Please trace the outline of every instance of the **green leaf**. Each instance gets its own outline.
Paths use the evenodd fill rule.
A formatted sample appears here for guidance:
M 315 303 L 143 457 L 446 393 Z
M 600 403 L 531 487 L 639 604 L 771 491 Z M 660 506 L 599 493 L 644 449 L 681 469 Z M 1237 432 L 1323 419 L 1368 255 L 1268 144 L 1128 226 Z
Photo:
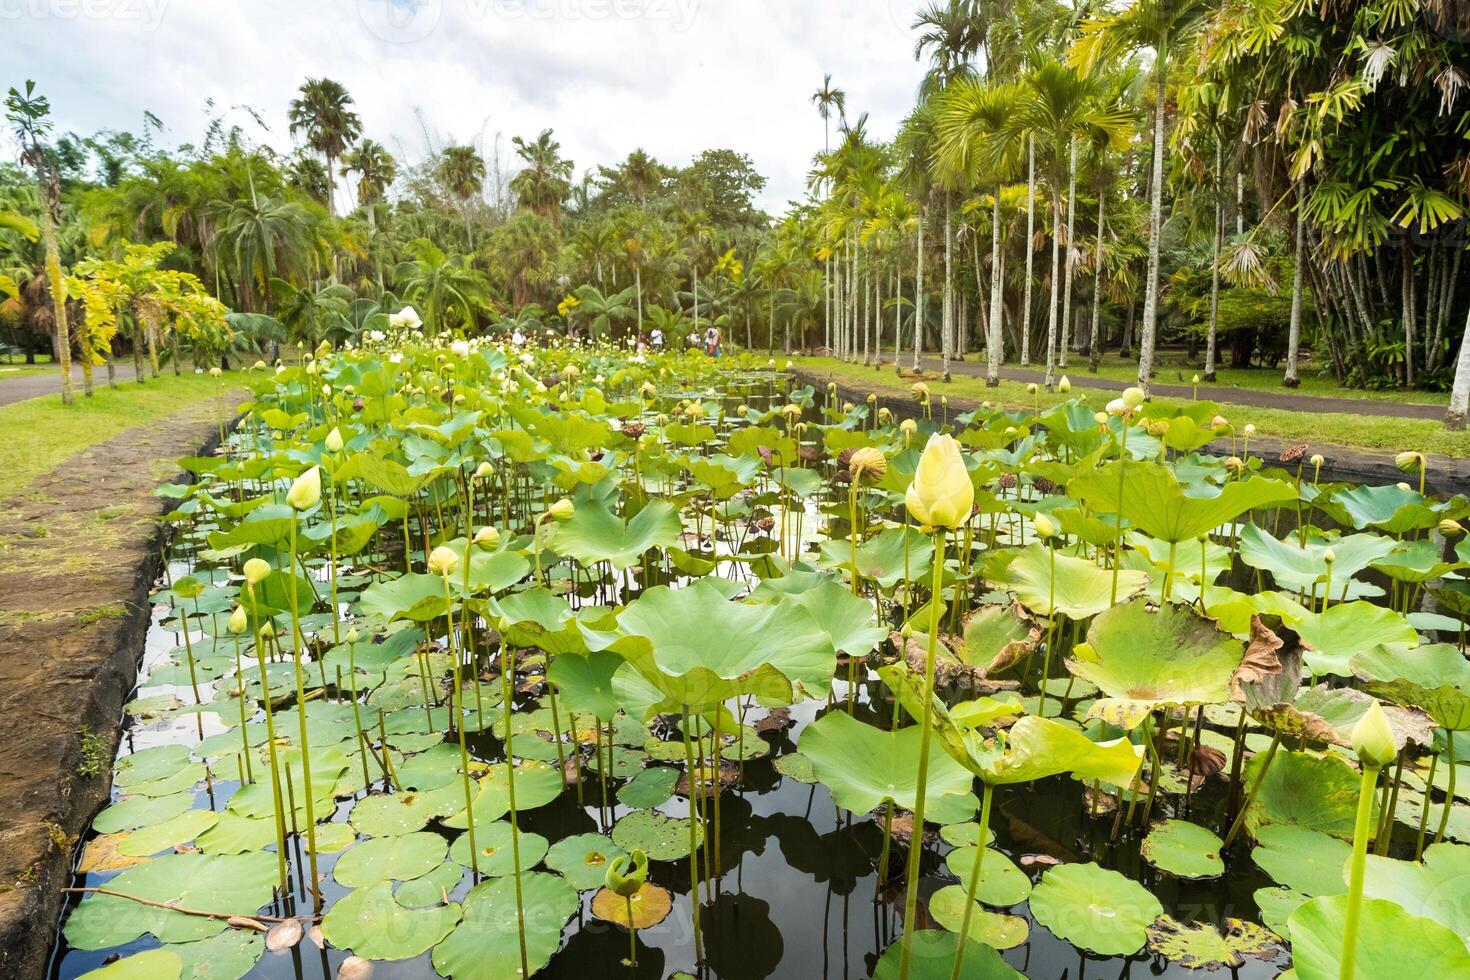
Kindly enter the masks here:
M 919 930 L 912 936 L 909 980 L 951 980 L 953 965 L 960 940 L 956 933 L 942 930 Z M 1010 966 L 996 950 L 969 940 L 958 980 L 1025 980 L 1025 976 Z M 883 952 L 873 973 L 873 980 L 900 980 L 902 942 L 896 940 Z
M 79 980 L 180 980 L 184 963 L 176 953 L 166 948 L 145 950 L 131 955 L 83 974 Z
M 1313 673 L 1352 677 L 1351 660 L 1360 653 L 1365 653 L 1382 644 L 1410 647 L 1418 645 L 1418 634 L 1401 613 L 1360 600 L 1331 606 L 1325 612 L 1308 615 L 1290 624 L 1298 633 L 1305 648 L 1304 660 Z
M 1368 690 L 1397 704 L 1421 708 L 1440 725 L 1453 731 L 1470 730 L 1470 666 L 1455 644 L 1424 645 L 1410 651 L 1381 645 L 1351 658 L 1351 672 L 1365 680 Z
M 1279 938 L 1264 926 L 1227 917 L 1223 933 L 1212 924 L 1201 922 L 1187 925 L 1168 915 L 1162 915 L 1148 930 L 1148 949 L 1190 969 L 1214 970 L 1221 966 L 1236 968 L 1244 966 L 1246 955 L 1270 961 L 1279 950 Z
M 652 809 L 667 801 L 672 795 L 679 778 L 679 770 L 664 766 L 654 766 L 641 771 L 617 791 L 617 800 L 624 805 L 634 809 Z
M 612 838 L 615 844 L 626 851 L 641 849 L 654 861 L 676 861 L 690 854 L 689 818 L 672 818 L 658 810 L 636 810 L 623 816 L 613 828 Z M 695 844 L 703 843 L 704 835 L 703 827 L 695 826 Z
M 1159 901 L 1143 886 L 1117 872 L 1105 869 L 1094 863 L 1060 865 L 1046 872 L 1032 894 L 1029 907 L 1035 920 L 1075 946 L 1104 955 L 1124 956 L 1134 954 L 1147 940 L 1147 929 L 1164 911 Z
M 1359 775 L 1348 763 L 1334 756 L 1317 756 L 1281 749 L 1276 754 L 1246 810 L 1246 829 L 1254 836 L 1263 827 L 1274 824 L 1290 824 L 1320 831 L 1349 841 L 1353 833 L 1360 782 Z M 1248 761 L 1245 771 L 1246 785 L 1251 784 L 1264 760 L 1264 753 L 1257 753 Z
M 422 832 L 362 841 L 343 853 L 334 866 L 333 875 L 339 884 L 349 888 L 361 888 L 384 881 L 413 879 L 429 872 L 443 862 L 447 849 L 446 841 L 438 834 Z
M 520 976 L 520 945 L 518 935 L 517 879 L 505 876 L 480 883 L 466 896 L 462 923 L 434 949 L 432 959 L 435 970 L 452 980 L 500 980 Z M 520 876 L 521 906 L 525 910 L 524 921 L 527 957 L 532 974 L 544 967 L 559 948 L 564 924 L 579 907 L 578 889 L 560 876 L 532 871 Z
M 384 881 L 354 890 L 331 906 L 321 923 L 322 934 L 334 947 L 351 950 L 357 956 L 371 960 L 404 960 L 420 955 L 443 940 L 461 919 L 461 906 L 455 903 L 424 909 L 411 909 L 400 905 L 393 895 L 391 882 Z
M 1120 482 L 1120 462 L 1115 462 L 1079 476 L 1068 485 L 1068 495 L 1084 501 L 1096 511 L 1120 514 L 1134 526 L 1163 541 L 1177 543 L 1191 541 L 1256 508 L 1294 500 L 1297 495 L 1290 484 L 1262 477 L 1230 482 L 1216 492 L 1210 487 L 1183 487 L 1169 468 L 1150 462 L 1129 463 Z
M 800 735 L 800 753 L 810 760 L 818 779 L 828 787 L 838 805 L 861 815 L 888 801 L 912 811 L 917 791 L 917 770 L 922 732 L 916 725 L 891 731 L 867 725 L 840 711 L 831 711 L 810 725 Z M 931 808 L 944 796 L 969 794 L 972 780 L 970 772 L 945 754 L 930 754 L 926 800 Z
M 1141 853 L 1145 860 L 1162 870 L 1180 878 L 1191 879 L 1213 878 L 1222 875 L 1226 869 L 1220 854 L 1222 843 L 1219 837 L 1208 829 L 1183 820 L 1170 819 L 1154 824 L 1142 843 Z
M 1251 852 L 1252 859 L 1278 883 L 1309 897 L 1339 894 L 1346 890 L 1345 867 L 1351 855 L 1351 843 L 1322 832 L 1290 824 L 1274 824 L 1260 827 L 1255 835 L 1258 846 Z
M 1043 543 L 1033 543 L 1020 551 L 1006 567 L 1004 573 L 993 581 L 995 585 L 1013 592 L 1027 609 L 1040 616 L 1051 616 L 1055 611 L 1075 620 L 1081 620 L 1105 611 L 1112 605 L 1113 572 L 1101 568 L 1091 561 L 1051 551 Z M 1118 600 L 1122 602 L 1147 586 L 1150 577 L 1144 572 L 1125 569 L 1118 572 Z
M 1358 940 L 1353 960 L 1356 976 L 1364 978 L 1399 977 L 1446 978 L 1470 975 L 1470 954 L 1460 936 L 1439 923 L 1412 914 L 1392 902 L 1370 898 L 1363 901 L 1360 912 Z M 1343 934 L 1347 920 L 1347 895 L 1313 898 L 1291 914 L 1289 921 L 1294 965 L 1300 980 L 1335 980 L 1342 975 Z
M 627 853 L 606 836 L 594 833 L 583 833 L 564 838 L 551 847 L 545 858 L 546 867 L 558 872 L 579 890 L 590 890 L 604 886 L 607 867 L 614 859 Z
M 666 548 L 679 544 L 682 530 L 677 510 L 665 500 L 655 499 L 627 521 L 609 512 L 600 502 L 585 503 L 577 508 L 572 518 L 558 525 L 551 545 L 557 553 L 571 557 L 586 567 L 606 561 L 617 572 L 638 563 L 642 554 L 653 548 Z

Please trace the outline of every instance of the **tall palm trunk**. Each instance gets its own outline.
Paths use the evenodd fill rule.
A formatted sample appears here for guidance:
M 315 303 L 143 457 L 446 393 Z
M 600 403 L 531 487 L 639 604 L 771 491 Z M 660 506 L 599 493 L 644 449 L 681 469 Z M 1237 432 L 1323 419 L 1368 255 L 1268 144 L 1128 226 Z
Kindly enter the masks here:
M 1150 192 L 1149 245 L 1145 297 L 1139 355 L 1138 385 L 1147 395 L 1153 370 L 1156 340 L 1161 246 L 1164 129 L 1166 105 L 1167 63 L 1166 59 L 1167 39 L 1165 35 L 1158 45 L 1154 69 L 1156 76 L 1156 103 L 1153 128 L 1152 167 Z
M 1096 374 L 1100 365 L 1102 346 L 1100 315 L 1100 306 L 1102 259 L 1105 225 L 1105 187 L 1100 185 L 1098 191 L 1097 236 L 1093 262 L 1094 267 L 1093 290 L 1089 339 L 1090 343 L 1089 372 Z
M 824 303 L 824 347 L 830 352 L 832 345 L 832 263 L 830 254 L 824 262 L 823 297 Z
M 1411 249 L 1405 247 L 1402 251 L 1402 272 L 1401 279 L 1405 349 L 1405 387 L 1412 388 L 1415 382 L 1414 359 L 1414 350 L 1416 343 L 1416 313 L 1413 257 Z
M 1034 257 L 1035 179 L 1034 136 L 1028 133 L 1027 142 L 1028 170 L 1027 185 L 1027 224 L 1026 239 L 1024 244 L 1026 259 L 1024 286 L 1022 340 L 1020 355 L 1020 365 L 1024 367 L 1030 365 L 1032 300 L 1033 261 Z
M 1001 335 L 1001 303 L 1000 228 L 1000 198 L 1001 186 L 997 184 L 993 192 L 992 221 L 992 241 L 989 324 L 987 346 L 987 376 L 986 383 L 988 387 L 997 387 L 1000 382 L 999 370 L 1003 355 L 1003 343 Z
M 1072 321 L 1072 276 L 1075 252 L 1075 215 L 1076 159 L 1077 151 L 1075 137 L 1070 142 L 1069 151 L 1067 213 L 1067 240 L 1061 320 L 1061 332 L 1058 361 L 1060 367 L 1066 368 L 1068 364 L 1069 328 Z
M 899 264 L 896 260 L 893 272 L 894 292 L 894 358 L 895 370 L 897 371 L 901 363 L 901 319 L 902 297 L 902 284 Z
M 1300 186 L 1298 183 L 1297 204 L 1296 237 L 1294 251 L 1294 269 L 1289 326 L 1287 361 L 1283 385 L 1293 389 L 1299 385 L 1298 366 L 1298 356 L 1300 340 L 1303 279 L 1305 224 L 1305 209 L 1300 198 Z
M 918 371 L 923 343 L 924 305 L 924 231 L 926 212 L 921 204 L 917 234 L 917 260 L 915 294 L 914 343 L 913 350 L 912 369 Z
M 1463 337 L 1460 345 L 1458 359 L 1445 422 L 1447 428 L 1453 430 L 1464 430 L 1470 415 L 1470 312 L 1467 312 L 1467 318 Z
M 55 353 L 61 376 L 62 403 L 66 406 L 74 403 L 74 390 L 71 372 L 71 339 L 67 321 L 66 293 L 56 236 L 56 222 L 59 208 L 54 191 L 54 184 L 43 172 L 40 176 L 41 228 L 48 290 L 52 300 L 55 337 Z
M 941 327 L 942 371 L 943 380 L 948 383 L 951 379 L 950 364 L 953 315 L 952 261 L 953 241 L 952 206 L 950 195 L 946 193 L 945 209 L 943 311 Z
M 1052 273 L 1049 292 L 1044 383 L 1047 390 L 1051 390 L 1054 384 L 1055 374 L 1055 359 L 1058 328 L 1058 288 L 1061 275 L 1060 262 L 1061 200 L 1059 195 L 1053 192 L 1052 257 Z
M 1221 149 L 1217 138 L 1215 155 L 1214 196 L 1214 225 L 1212 237 L 1212 271 L 1210 309 L 1203 378 L 1210 383 L 1216 381 L 1216 362 L 1218 318 L 1220 287 L 1220 257 L 1223 226 L 1223 211 L 1219 183 L 1219 176 L 1221 165 Z
M 641 287 L 641 265 L 635 265 L 635 291 L 638 321 L 641 329 L 643 321 L 643 313 Z

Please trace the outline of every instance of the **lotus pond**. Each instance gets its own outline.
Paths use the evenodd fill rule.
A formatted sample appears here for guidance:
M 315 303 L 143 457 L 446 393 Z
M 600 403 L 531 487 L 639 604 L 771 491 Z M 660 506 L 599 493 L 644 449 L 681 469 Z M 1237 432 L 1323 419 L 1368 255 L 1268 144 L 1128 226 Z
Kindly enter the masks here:
M 164 487 L 178 531 L 113 774 L 114 796 L 83 845 L 52 976 L 109 978 L 630 976 L 958 978 L 1184 976 L 1225 969 L 1238 978 L 1470 977 L 1470 777 L 1458 780 L 1470 727 L 1466 499 L 1432 500 L 1415 488 L 1423 458 L 1401 456 L 1406 484 L 1329 485 L 1308 448 L 1261 461 L 1243 431 L 1229 459 L 1200 453 L 1229 429 L 1212 402 L 1168 409 L 1125 396 L 1099 417 L 1074 402 L 1038 414 L 992 407 L 956 416 L 918 385 L 913 420 L 793 383 L 766 360 L 634 355 L 612 347 L 519 348 L 392 338 L 259 375 L 241 423 L 216 455 L 182 461 L 197 482 Z

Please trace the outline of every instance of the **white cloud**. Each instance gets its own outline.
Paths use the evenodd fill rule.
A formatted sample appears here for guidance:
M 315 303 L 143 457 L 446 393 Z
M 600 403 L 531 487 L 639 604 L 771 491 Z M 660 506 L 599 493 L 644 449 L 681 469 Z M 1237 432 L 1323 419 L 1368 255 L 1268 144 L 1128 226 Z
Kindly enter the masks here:
M 809 98 L 827 71 L 847 93 L 849 113 L 870 112 L 870 132 L 887 137 L 910 106 L 923 69 L 912 57 L 911 21 L 917 0 L 880 0 L 870 5 L 798 4 L 785 0 L 311 0 L 86 0 L 0 0 L 0 34 L 7 39 L 6 86 L 32 77 L 52 102 L 59 129 L 86 132 L 105 128 L 139 130 L 145 108 L 165 120 L 169 142 L 198 141 L 205 125 L 203 104 L 212 98 L 218 111 L 245 104 L 260 112 L 271 132 L 260 132 L 242 111 L 229 117 L 259 141 L 287 148 L 286 106 L 305 76 L 329 76 L 353 93 L 367 135 L 416 157 L 425 151 L 425 128 L 436 143 L 536 133 L 550 126 L 579 170 L 616 161 L 638 146 L 665 162 L 682 165 L 704 148 L 726 146 L 748 153 L 770 181 L 760 203 L 774 213 L 803 192 L 812 154 L 822 147 L 822 125 Z

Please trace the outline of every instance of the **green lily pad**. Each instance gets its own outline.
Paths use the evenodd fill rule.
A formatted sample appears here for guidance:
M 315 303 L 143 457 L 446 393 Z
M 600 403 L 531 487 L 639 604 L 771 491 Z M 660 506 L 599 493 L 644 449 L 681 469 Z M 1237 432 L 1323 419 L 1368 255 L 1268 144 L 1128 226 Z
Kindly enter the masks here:
M 227 811 L 218 814 L 218 820 L 209 829 L 196 836 L 195 843 L 204 853 L 235 854 L 261 850 L 275 843 L 277 837 L 274 818 L 246 818 Z M 325 826 L 318 831 L 319 841 L 321 832 Z
M 1423 646 L 1407 651 L 1380 645 L 1351 658 L 1351 671 L 1365 680 L 1368 691 L 1397 703 L 1422 709 L 1441 726 L 1454 731 L 1470 730 L 1470 664 L 1455 645 L 1446 643 Z
M 612 839 L 617 846 L 628 852 L 641 848 L 652 860 L 674 861 L 687 857 L 690 852 L 689 818 L 673 818 L 657 810 L 637 810 L 623 816 L 613 828 Z M 704 839 L 703 827 L 695 826 L 695 843 L 698 847 Z
M 1363 900 L 1360 912 L 1358 938 L 1354 959 L 1356 977 L 1449 977 L 1470 976 L 1470 952 L 1459 935 L 1435 921 L 1414 915 L 1392 902 L 1371 898 Z M 1343 937 L 1347 916 L 1348 895 L 1317 897 L 1299 907 L 1289 918 L 1294 966 L 1302 980 L 1327 980 L 1341 976 Z
M 1351 855 L 1351 843 L 1322 832 L 1290 824 L 1272 824 L 1261 827 L 1255 834 L 1258 846 L 1252 851 L 1252 859 L 1278 883 L 1309 897 L 1338 894 L 1346 890 L 1345 867 Z
M 991 906 L 1002 907 L 1014 906 L 1025 900 L 1033 892 L 1030 878 L 1003 853 L 991 847 L 987 852 L 981 866 L 981 871 L 975 894 L 977 900 Z M 946 856 L 946 868 L 957 877 L 962 885 L 967 886 L 972 873 L 975 856 L 975 845 L 957 847 Z
M 189 810 L 163 822 L 134 830 L 119 845 L 118 849 L 121 854 L 136 857 L 145 857 L 194 839 L 214 826 L 220 816 L 214 812 L 206 810 Z
M 1029 936 L 1029 926 L 1024 918 L 994 912 L 983 908 L 976 902 L 971 914 L 968 935 L 974 941 L 999 950 L 1011 949 L 1024 943 Z M 962 927 L 967 888 L 961 885 L 950 885 L 942 888 L 932 894 L 928 901 L 928 912 L 935 922 L 954 933 Z
M 1470 934 L 1470 909 L 1467 905 L 1465 887 L 1470 878 L 1470 846 L 1440 842 L 1425 849 L 1422 863 L 1369 855 L 1364 876 L 1364 896 L 1393 902 L 1411 914 L 1433 920 L 1462 936 Z
M 444 861 L 448 847 L 443 837 L 428 831 L 364 840 L 343 853 L 335 864 L 333 875 L 337 882 L 347 888 L 362 888 L 382 881 L 414 879 L 429 872 Z
M 496 980 L 520 976 L 520 951 L 515 878 L 501 877 L 480 883 L 466 896 L 462 924 L 434 949 L 432 960 L 436 971 L 452 980 Z M 569 882 L 557 875 L 533 872 L 522 875 L 520 882 L 528 964 L 533 973 L 546 965 L 560 946 L 563 926 L 579 906 L 578 892 Z
M 118 758 L 114 766 L 114 783 L 123 788 L 139 783 L 153 782 L 173 775 L 190 763 L 190 751 L 187 746 L 179 744 L 167 744 L 148 748 Z
M 315 852 L 319 854 L 335 853 L 346 849 L 358 838 L 351 824 L 333 822 L 317 826 L 315 837 Z M 303 839 L 302 844 L 308 852 L 313 850 L 309 840 Z
M 773 765 L 776 771 L 787 777 L 803 783 L 814 783 L 818 781 L 814 767 L 808 757 L 799 752 L 786 752 L 775 758 Z
M 555 766 L 544 761 L 530 760 L 517 763 L 514 768 L 514 777 L 517 811 L 524 812 L 546 805 L 560 796 L 564 789 L 563 778 Z M 504 762 L 490 767 L 486 774 L 477 781 L 479 787 L 474 802 L 474 815 L 477 826 L 494 822 L 510 812 L 509 791 L 510 772 Z M 468 824 L 463 805 L 462 792 L 457 785 L 459 805 L 443 820 L 446 826 L 458 829 L 467 828 Z
M 1352 677 L 1351 661 L 1358 655 L 1369 652 L 1381 644 L 1412 648 L 1418 643 L 1418 633 L 1400 612 L 1362 600 L 1332 605 L 1325 612 L 1310 614 L 1290 624 L 1299 634 L 1305 650 L 1304 660 L 1313 673 Z
M 411 880 L 402 882 L 394 893 L 395 898 L 401 906 L 412 909 L 428 907 L 446 903 L 445 895 L 452 892 L 463 878 L 465 869 L 456 862 L 446 861 L 427 873 Z
M 436 817 L 444 817 L 462 811 L 464 799 L 461 785 L 451 784 L 436 790 L 424 792 L 410 791 L 399 793 L 371 795 L 360 800 L 354 805 L 349 817 L 350 823 L 359 833 L 374 837 L 386 837 L 420 830 Z
M 617 800 L 624 805 L 636 809 L 651 809 L 659 806 L 672 796 L 680 775 L 679 770 L 664 766 L 655 766 L 641 771 L 617 791 Z
M 252 970 L 265 951 L 264 939 L 261 933 L 246 930 L 230 929 L 212 938 L 192 943 L 174 944 L 164 948 L 178 955 L 183 965 L 181 980 L 238 980 Z
M 183 967 L 180 957 L 168 948 L 146 950 L 128 956 L 82 975 L 81 980 L 180 980 Z
M 513 829 L 509 821 L 498 821 L 482 824 L 477 821 L 475 828 L 476 861 L 480 875 L 488 878 L 514 874 L 517 867 L 512 842 Z M 519 868 L 523 873 L 540 863 L 548 851 L 548 840 L 541 835 L 520 830 L 516 842 L 519 853 Z M 472 866 L 468 832 L 457 837 L 449 850 L 450 859 L 467 868 Z
M 1246 829 L 1254 837 L 1264 825 L 1291 824 L 1319 831 L 1347 840 L 1351 839 L 1354 827 L 1360 780 L 1359 774 L 1343 760 L 1333 756 L 1314 756 L 1287 750 L 1277 752 L 1246 811 Z M 1247 784 L 1253 782 L 1265 757 L 1258 753 L 1247 762 L 1245 776 Z
M 1225 869 L 1220 853 L 1222 842 L 1216 834 L 1204 827 L 1183 820 L 1169 819 L 1155 824 L 1142 843 L 1141 851 L 1143 858 L 1156 867 L 1177 877 L 1189 879 L 1213 878 L 1223 874 Z
M 1289 941 L 1289 916 L 1312 897 L 1288 888 L 1262 887 L 1252 894 L 1263 922 L 1279 936 Z
M 1244 965 L 1247 955 L 1270 962 L 1279 950 L 1279 938 L 1264 926 L 1232 918 L 1226 919 L 1224 932 L 1207 923 L 1185 924 L 1168 915 L 1162 915 L 1147 929 L 1149 950 L 1189 968 L 1214 970 L 1222 966 L 1236 968 Z
M 665 500 L 653 499 L 628 521 L 616 516 L 599 503 L 578 506 L 570 519 L 557 525 L 551 546 L 560 554 L 572 557 L 585 567 L 606 561 L 617 572 L 639 563 L 641 555 L 652 548 L 667 548 L 680 544 L 682 528 L 677 510 Z
M 961 940 L 956 933 L 944 930 L 918 930 L 911 938 L 911 948 L 909 980 L 951 980 L 955 958 Z M 1025 976 L 1010 966 L 995 949 L 969 940 L 958 980 L 1025 980 Z M 902 941 L 894 941 L 882 954 L 873 973 L 873 980 L 900 980 Z
M 1020 551 L 1005 568 L 1003 576 L 994 581 L 996 585 L 1014 593 L 1019 601 L 1034 614 L 1048 617 L 1056 612 L 1078 621 L 1106 611 L 1112 604 L 1113 573 L 1100 567 L 1091 561 L 1060 553 L 1053 554 L 1044 544 L 1033 543 Z M 1121 602 L 1145 588 L 1150 580 L 1145 572 L 1125 569 L 1118 573 L 1117 599 Z
M 114 804 L 101 811 L 93 821 L 92 827 L 96 832 L 106 834 L 135 829 L 169 820 L 189 810 L 195 800 L 192 793 L 178 793 L 162 797 L 132 797 Z
M 1060 865 L 1049 870 L 1033 890 L 1029 908 L 1035 920 L 1074 945 L 1102 955 L 1132 955 L 1147 942 L 1147 927 L 1164 912 L 1161 903 L 1143 886 L 1119 873 L 1089 863 Z
M 376 884 L 354 890 L 331 907 L 321 922 L 322 935 L 336 948 L 350 950 L 357 956 L 371 960 L 404 960 L 420 955 L 442 941 L 461 919 L 461 906 L 455 903 L 424 909 L 411 909 L 397 903 L 390 882 L 381 881 Z
M 580 890 L 589 890 L 603 886 L 607 867 L 614 859 L 627 853 L 604 834 L 584 833 L 562 839 L 552 846 L 544 858 L 547 867 L 559 873 Z
M 856 813 L 867 813 L 887 800 L 912 811 L 917 791 L 917 764 L 923 732 L 915 725 L 892 731 L 867 725 L 840 711 L 832 711 L 807 727 L 800 736 L 800 750 L 810 761 L 819 780 L 830 789 L 837 804 Z M 973 779 L 971 773 L 944 753 L 930 753 L 926 802 L 932 807 L 944 797 L 969 795 Z

